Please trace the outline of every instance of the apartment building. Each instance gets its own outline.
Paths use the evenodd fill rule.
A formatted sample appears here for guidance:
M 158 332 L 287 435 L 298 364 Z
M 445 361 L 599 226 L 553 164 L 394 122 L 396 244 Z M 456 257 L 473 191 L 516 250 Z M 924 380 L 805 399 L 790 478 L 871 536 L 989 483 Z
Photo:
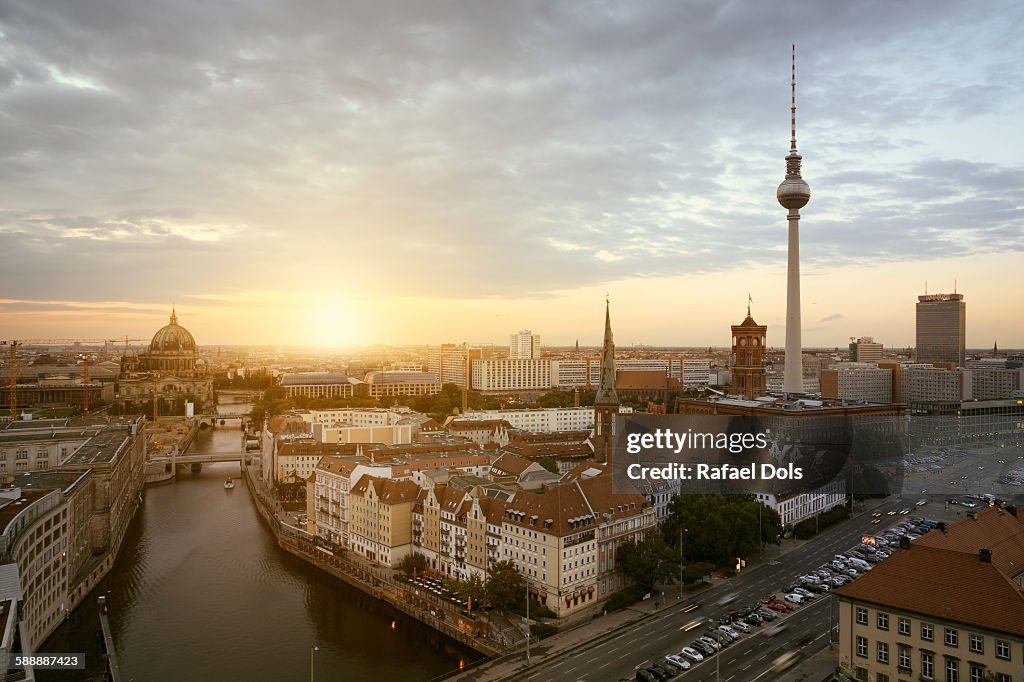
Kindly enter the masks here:
M 367 475 L 361 477 L 350 491 L 350 548 L 370 561 L 385 566 L 394 568 L 412 550 L 412 513 L 420 487 L 410 480 L 395 480 Z

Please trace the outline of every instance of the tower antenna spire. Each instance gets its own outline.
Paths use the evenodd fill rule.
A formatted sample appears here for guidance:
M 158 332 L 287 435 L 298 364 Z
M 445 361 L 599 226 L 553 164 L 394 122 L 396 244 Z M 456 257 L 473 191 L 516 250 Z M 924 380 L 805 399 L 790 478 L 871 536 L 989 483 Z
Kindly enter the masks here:
M 796 152 L 797 148 L 796 137 L 796 115 L 795 92 L 795 43 L 792 43 L 792 50 L 791 75 L 791 151 Z

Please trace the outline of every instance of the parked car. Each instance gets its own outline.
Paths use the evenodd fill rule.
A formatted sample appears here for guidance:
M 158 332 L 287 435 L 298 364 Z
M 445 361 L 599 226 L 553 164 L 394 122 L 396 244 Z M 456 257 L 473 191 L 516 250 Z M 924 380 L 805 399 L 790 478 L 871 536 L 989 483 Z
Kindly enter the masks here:
M 777 613 L 766 606 L 761 606 L 757 612 L 759 616 L 770 621 L 774 621 L 778 617 Z
M 721 643 L 717 640 L 707 635 L 700 636 L 697 640 L 711 647 L 714 651 L 718 651 L 722 647 Z
M 660 662 L 654 662 L 651 667 L 662 674 L 662 679 L 671 679 L 676 677 L 680 674 L 676 669 Z
M 657 682 L 658 678 L 652 674 L 643 669 L 638 669 L 635 674 L 635 679 L 640 682 Z
M 794 593 L 792 594 L 788 594 L 783 598 L 788 602 L 799 605 L 807 598 L 805 596 L 798 594 Z
M 752 630 L 751 626 L 741 620 L 737 620 L 732 623 L 730 627 L 734 629 L 744 633 L 748 633 Z
M 694 662 L 699 662 L 704 660 L 704 656 L 700 653 L 694 649 L 690 647 L 683 647 L 680 654 Z
M 665 655 L 666 662 L 674 666 L 680 670 L 685 671 L 690 669 L 691 663 L 687 660 L 676 654 Z
M 715 649 L 714 649 L 705 643 L 698 640 L 696 640 L 687 645 L 691 648 L 697 651 L 706 658 L 711 656 L 715 653 Z
M 739 635 L 737 631 L 731 627 L 727 625 L 721 625 L 717 628 L 734 639 L 738 639 Z

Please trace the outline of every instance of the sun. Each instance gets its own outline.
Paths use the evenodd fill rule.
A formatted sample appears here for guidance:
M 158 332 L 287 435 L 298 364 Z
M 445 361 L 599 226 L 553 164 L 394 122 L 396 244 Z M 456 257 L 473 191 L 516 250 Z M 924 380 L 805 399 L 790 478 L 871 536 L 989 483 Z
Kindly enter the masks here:
M 306 308 L 306 333 L 303 345 L 332 348 L 357 345 L 365 342 L 365 326 L 359 305 L 352 302 L 332 296 L 316 296 Z

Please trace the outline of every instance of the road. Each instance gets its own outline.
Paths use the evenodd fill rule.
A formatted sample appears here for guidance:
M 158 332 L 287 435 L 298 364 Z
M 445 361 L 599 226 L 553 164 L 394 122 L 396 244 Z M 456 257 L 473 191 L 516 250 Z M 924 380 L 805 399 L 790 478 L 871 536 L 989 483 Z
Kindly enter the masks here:
M 825 532 L 821 536 L 750 571 L 701 594 L 699 604 L 685 601 L 639 623 L 546 662 L 538 669 L 520 673 L 512 679 L 531 682 L 596 681 L 633 679 L 637 668 L 674 653 L 695 639 L 703 628 L 685 632 L 680 630 L 696 619 L 719 619 L 730 611 L 752 604 L 768 593 L 776 592 L 810 569 L 815 568 L 858 543 L 863 533 L 875 534 L 905 517 L 889 517 L 886 512 L 914 506 L 912 500 L 889 500 L 877 509 L 883 513 L 881 524 L 872 524 L 871 514 L 863 514 Z M 815 634 L 815 639 L 800 650 L 802 655 L 810 655 L 828 645 L 829 611 L 831 606 L 834 619 L 838 613 L 834 598 L 822 597 L 775 622 L 789 624 L 789 628 L 773 638 L 764 634 L 762 625 L 721 651 L 717 679 L 727 682 L 750 682 L 784 678 L 770 671 L 774 659 L 793 648 L 806 634 Z M 716 657 L 711 657 L 676 678 L 688 682 L 716 680 Z M 734 591 L 739 598 L 727 607 L 714 606 L 720 598 Z

